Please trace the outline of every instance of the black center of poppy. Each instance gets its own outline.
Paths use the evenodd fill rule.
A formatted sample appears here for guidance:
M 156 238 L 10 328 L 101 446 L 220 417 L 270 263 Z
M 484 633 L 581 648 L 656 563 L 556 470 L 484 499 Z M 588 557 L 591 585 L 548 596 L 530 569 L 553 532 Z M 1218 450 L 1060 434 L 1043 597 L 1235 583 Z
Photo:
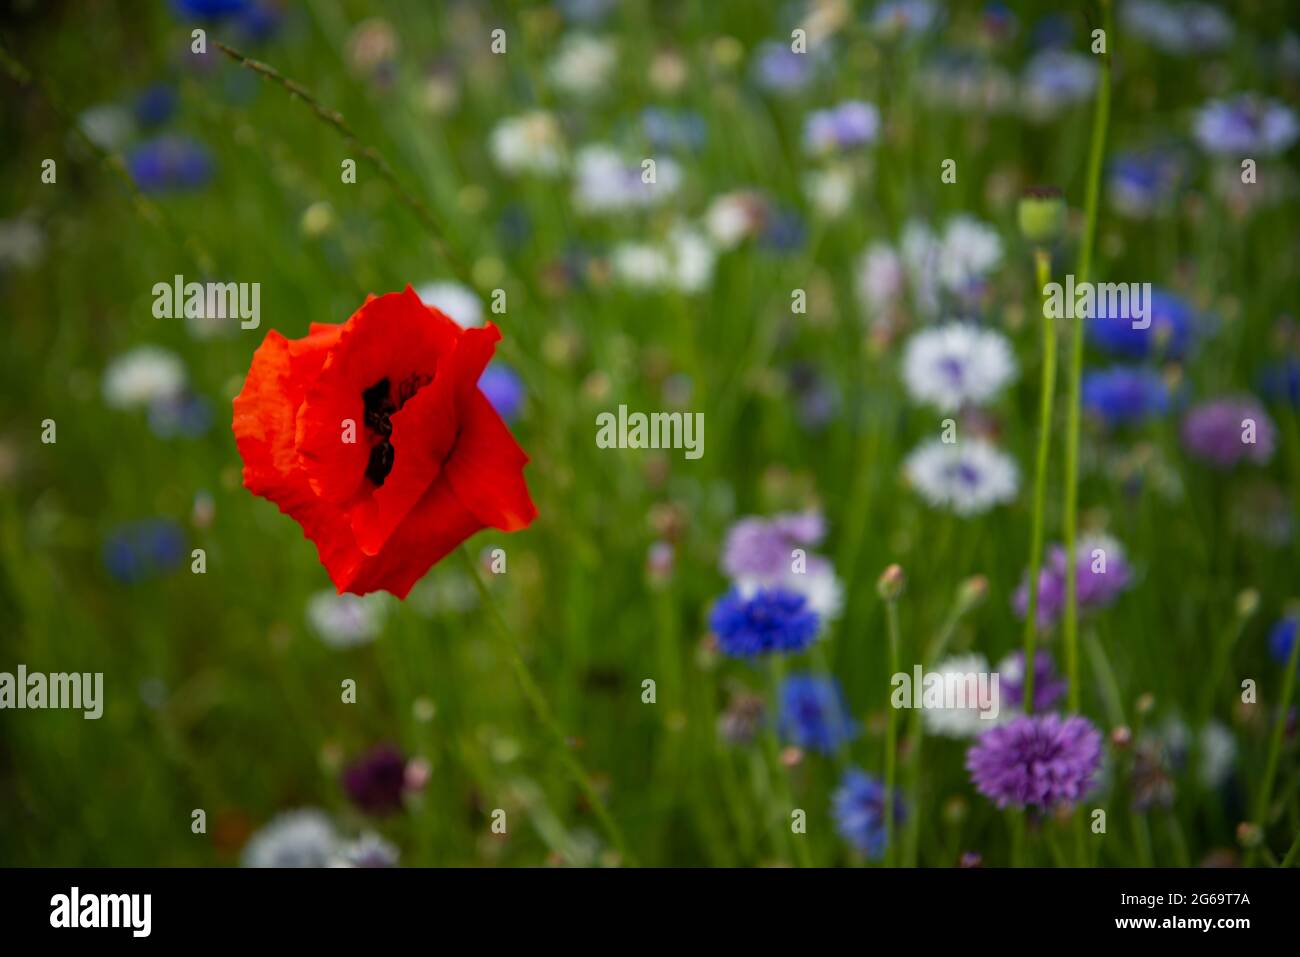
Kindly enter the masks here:
M 393 465 L 395 452 L 389 439 L 392 432 L 390 417 L 397 409 L 392 400 L 389 380 L 384 378 L 363 392 L 364 422 L 370 431 L 381 438 L 380 442 L 372 446 L 365 474 L 376 486 L 382 486 Z

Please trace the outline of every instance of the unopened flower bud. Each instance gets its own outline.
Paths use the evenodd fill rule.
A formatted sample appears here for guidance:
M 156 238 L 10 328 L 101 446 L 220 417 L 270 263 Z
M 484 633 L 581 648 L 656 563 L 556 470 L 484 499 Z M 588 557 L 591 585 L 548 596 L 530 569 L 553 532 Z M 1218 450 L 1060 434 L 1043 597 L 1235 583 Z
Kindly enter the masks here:
M 877 582 L 877 589 L 880 597 L 886 601 L 895 601 L 902 595 L 905 585 L 905 575 L 901 566 L 895 563 L 888 566 L 882 573 Z
M 1067 210 L 1061 191 L 1053 187 L 1041 187 L 1028 190 L 1020 199 L 1017 210 L 1019 228 L 1027 240 L 1039 246 L 1048 245 L 1058 239 L 1064 230 Z

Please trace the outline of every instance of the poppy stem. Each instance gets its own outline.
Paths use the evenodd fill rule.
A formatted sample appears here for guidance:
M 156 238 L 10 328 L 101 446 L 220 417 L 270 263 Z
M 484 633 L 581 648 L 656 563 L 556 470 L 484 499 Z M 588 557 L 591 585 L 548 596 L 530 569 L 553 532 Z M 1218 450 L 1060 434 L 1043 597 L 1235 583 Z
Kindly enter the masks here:
M 584 796 L 624 863 L 634 867 L 636 862 L 628 850 L 621 831 L 613 819 L 582 765 L 573 753 L 567 738 L 540 688 L 525 662 L 517 642 L 482 578 L 477 564 L 466 547 L 461 546 L 457 551 L 504 645 L 507 657 L 535 715 L 548 732 L 561 755 L 565 766 Z
M 1081 411 L 1081 384 L 1083 357 L 1084 318 L 1077 316 L 1071 333 L 1065 464 L 1064 543 L 1066 554 L 1065 604 L 1063 616 L 1063 640 L 1066 663 L 1068 711 L 1079 711 L 1081 691 L 1079 675 L 1076 551 L 1078 496 L 1078 467 Z M 1101 171 L 1108 125 L 1111 85 L 1111 45 L 1114 41 L 1110 0 L 1101 0 L 1105 39 L 1107 51 L 1102 57 L 1101 76 L 1092 125 L 1085 200 L 1086 218 L 1076 277 L 1078 283 L 1088 282 L 1097 227 Z

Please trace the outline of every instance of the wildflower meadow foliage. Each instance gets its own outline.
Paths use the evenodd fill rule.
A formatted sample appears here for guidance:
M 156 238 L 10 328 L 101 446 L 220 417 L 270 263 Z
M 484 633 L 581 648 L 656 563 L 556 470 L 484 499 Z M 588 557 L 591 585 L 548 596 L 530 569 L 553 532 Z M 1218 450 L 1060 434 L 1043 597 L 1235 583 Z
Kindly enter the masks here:
M 153 0 L 128 5 L 15 3 L 0 19 L 4 154 L 0 238 L 3 409 L 0 413 L 0 863 L 33 865 L 426 866 L 1127 866 L 1299 864 L 1300 282 L 1300 13 L 1286 1 L 1088 0 L 1058 4 L 924 0 L 322 2 Z

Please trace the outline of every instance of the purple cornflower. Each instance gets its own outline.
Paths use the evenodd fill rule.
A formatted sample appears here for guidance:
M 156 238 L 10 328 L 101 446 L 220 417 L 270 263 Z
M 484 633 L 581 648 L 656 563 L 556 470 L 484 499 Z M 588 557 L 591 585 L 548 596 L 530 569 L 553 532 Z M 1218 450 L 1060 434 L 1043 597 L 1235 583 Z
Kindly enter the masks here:
M 832 812 L 839 835 L 870 859 L 880 859 L 886 850 L 888 834 L 885 815 L 886 788 L 880 779 L 857 768 L 851 768 L 846 771 L 839 787 L 832 795 Z M 894 820 L 896 825 L 904 819 L 904 810 L 900 793 L 896 791 L 893 802 Z
M 966 766 L 978 791 L 995 803 L 998 808 L 1035 806 L 1043 810 L 1076 803 L 1093 789 L 1102 754 L 1100 733 L 1086 718 L 1076 715 L 1063 717 L 1053 713 L 1039 716 L 1023 715 L 985 732 L 966 754 Z
M 710 613 L 709 623 L 722 651 L 728 655 L 747 658 L 766 653 L 781 652 L 797 653 L 806 649 L 816 637 L 819 626 L 819 616 L 808 607 L 808 601 L 803 595 L 781 588 L 760 588 L 747 597 L 739 589 L 733 588 L 716 602 Z
M 394 747 L 386 744 L 377 746 L 361 756 L 343 770 L 341 777 L 341 783 L 348 797 L 358 808 L 367 813 L 377 815 L 389 814 L 400 809 L 402 805 L 402 795 L 405 788 L 406 758 Z
M 1195 318 L 1193 308 L 1177 296 L 1158 288 L 1153 288 L 1146 306 L 1147 328 L 1135 328 L 1130 306 L 1128 311 L 1118 310 L 1119 314 L 1111 315 L 1110 304 L 1106 297 L 1099 297 L 1094 316 L 1087 320 L 1089 337 L 1092 343 L 1106 353 L 1130 359 L 1161 358 L 1182 358 L 1192 347 Z
M 1195 137 L 1203 149 L 1210 154 L 1234 158 L 1272 156 L 1287 150 L 1300 135 L 1300 128 L 1295 113 L 1280 101 L 1246 92 L 1227 100 L 1210 101 L 1198 112 L 1195 122 Z
M 1134 424 L 1158 417 L 1168 411 L 1170 398 L 1168 390 L 1159 374 L 1152 369 L 1115 366 L 1108 369 L 1087 370 L 1081 384 L 1083 407 L 1092 415 L 1109 427 Z
M 937 24 L 942 14 L 941 9 L 931 0 L 885 0 L 877 5 L 871 16 L 871 27 L 878 35 L 888 39 L 919 36 Z
M 850 100 L 841 103 L 832 108 L 815 111 L 807 117 L 804 129 L 805 146 L 812 153 L 828 153 L 847 150 L 875 143 L 880 131 L 880 117 L 878 109 L 871 103 Z
M 521 410 L 526 396 L 524 385 L 514 370 L 503 362 L 493 362 L 483 371 L 478 384 L 480 389 L 501 418 L 507 422 L 513 422 Z
M 778 692 L 779 702 L 778 730 L 783 739 L 801 748 L 830 754 L 857 735 L 859 726 L 848 714 L 839 683 L 833 679 L 807 674 L 792 674 L 783 681 Z
M 127 165 L 133 180 L 143 192 L 195 189 L 204 185 L 213 173 L 213 162 L 207 149 L 196 141 L 177 135 L 166 135 L 143 143 L 133 149 L 127 158 Z
M 1083 539 L 1076 544 L 1075 580 L 1078 606 L 1084 610 L 1108 606 L 1131 584 L 1132 574 L 1122 546 L 1115 540 L 1103 535 Z M 1039 628 L 1047 628 L 1057 620 L 1064 608 L 1066 600 L 1067 553 L 1061 545 L 1054 545 L 1048 548 L 1047 559 L 1040 571 L 1036 620 Z M 1023 618 L 1027 614 L 1028 600 L 1028 584 L 1025 580 L 1014 594 L 1013 605 L 1018 615 Z
M 1288 663 L 1296 640 L 1300 616 L 1294 613 L 1281 618 L 1271 629 L 1268 639 L 1269 651 L 1273 659 L 1284 666 Z M 1300 661 L 1296 666 L 1300 671 Z
M 752 68 L 754 80 L 760 88 L 776 93 L 794 93 L 806 87 L 811 77 L 812 65 L 809 53 L 795 53 L 787 42 L 767 41 L 758 46 Z
M 1068 685 L 1057 673 L 1054 660 L 1046 650 L 1035 650 L 1033 712 L 1038 713 L 1049 711 L 1066 693 Z M 1002 698 L 1000 705 L 1012 711 L 1022 709 L 1024 700 L 1024 651 L 1019 651 L 1000 662 L 998 670 Z
M 1276 427 L 1261 404 L 1252 396 L 1229 396 L 1206 401 L 1192 408 L 1184 419 L 1182 426 L 1183 443 L 1192 455 L 1215 468 L 1226 470 L 1243 461 L 1263 465 L 1271 460 L 1276 446 Z
M 771 579 L 785 575 L 790 571 L 793 549 L 818 545 L 825 535 L 825 523 L 820 513 L 811 511 L 803 513 L 782 513 L 767 519 L 751 516 L 740 519 L 729 528 L 723 550 L 722 570 L 730 579 L 753 578 Z

